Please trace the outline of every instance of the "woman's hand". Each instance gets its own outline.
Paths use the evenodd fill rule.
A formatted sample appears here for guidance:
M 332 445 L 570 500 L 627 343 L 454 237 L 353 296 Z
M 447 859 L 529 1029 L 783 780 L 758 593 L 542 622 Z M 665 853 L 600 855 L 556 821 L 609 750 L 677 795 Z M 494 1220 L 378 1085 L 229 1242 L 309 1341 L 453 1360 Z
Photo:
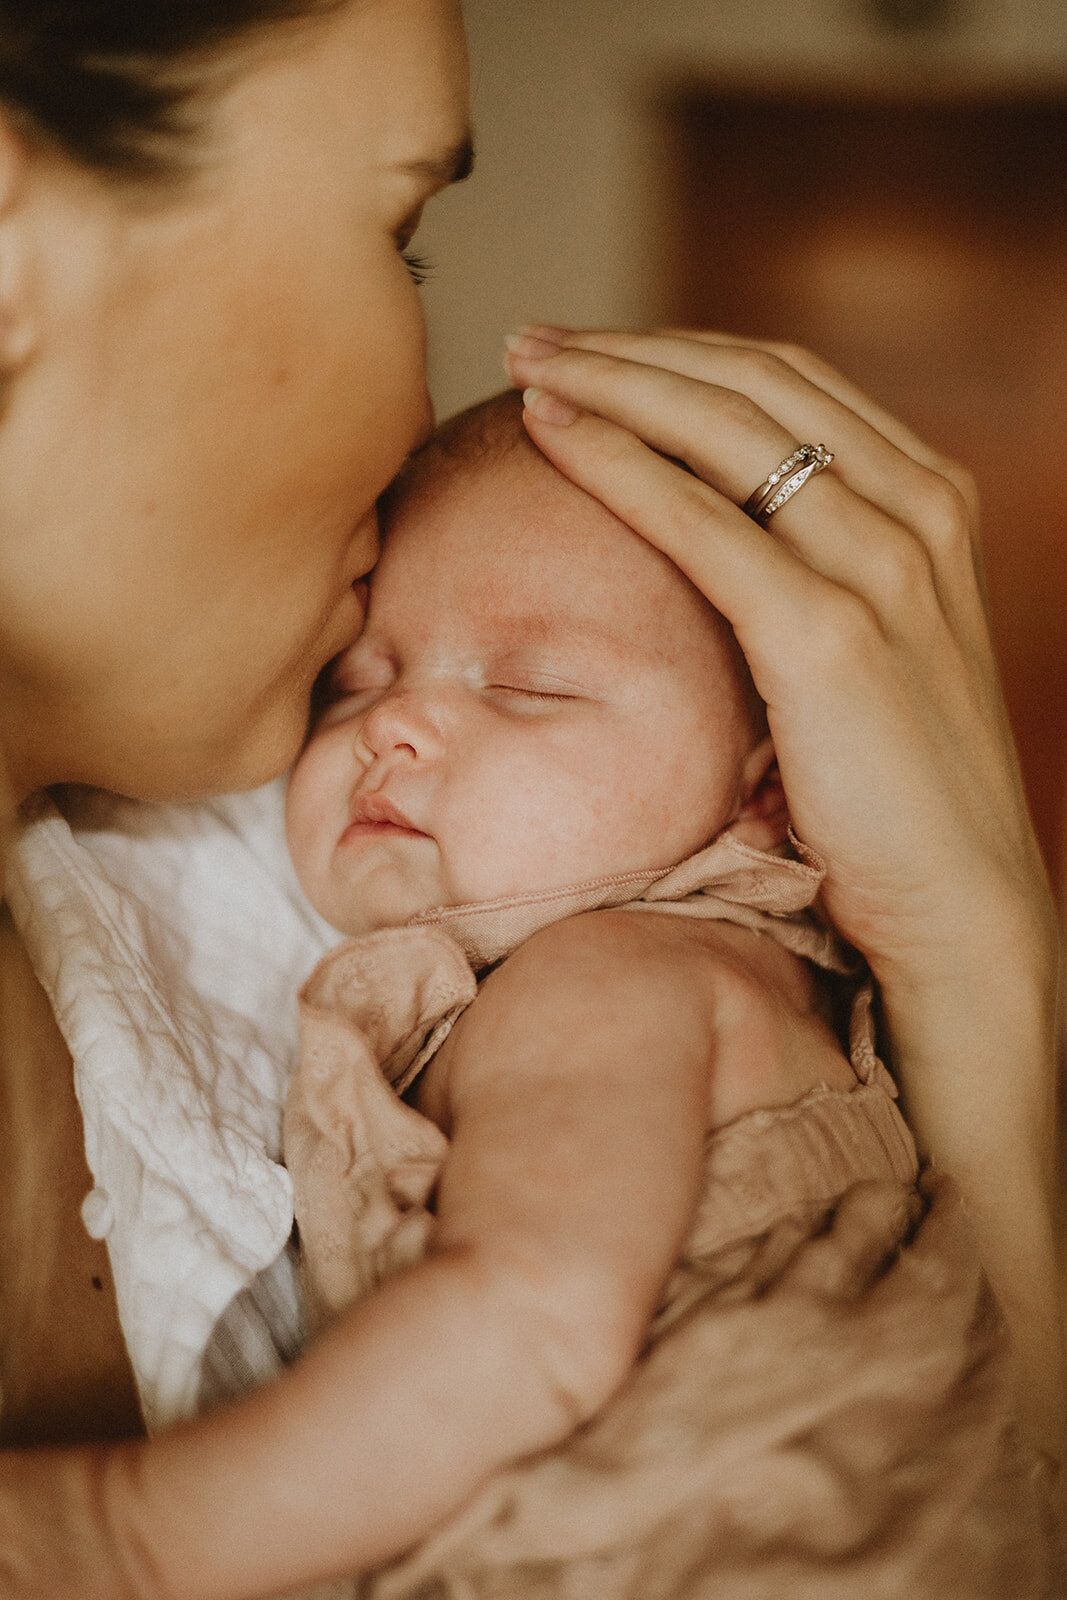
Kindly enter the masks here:
M 670 556 L 733 624 L 768 712 L 795 828 L 827 862 L 826 903 L 835 922 L 866 954 L 883 985 L 944 976 L 968 958 L 962 947 L 992 903 L 1038 946 L 1049 937 L 1049 903 L 1002 703 L 976 572 L 976 496 L 971 482 L 805 352 L 706 335 L 660 336 L 572 333 L 538 360 L 519 348 L 508 361 L 515 380 L 548 391 L 528 407 L 529 434 L 552 461 Z M 831 470 L 812 479 L 761 529 L 737 508 L 799 443 L 824 443 L 836 454 Z M 551 396 L 568 400 L 585 412 L 570 427 L 552 423 Z
M 840 930 L 864 952 L 880 982 L 895 1065 L 920 1142 L 959 1181 L 1031 1373 L 1039 1366 L 1044 1416 L 1059 1388 L 1059 1345 L 1050 1220 L 1054 1102 L 1055 923 L 1001 695 L 981 594 L 975 488 L 965 472 L 938 456 L 829 368 L 802 350 L 710 334 L 633 335 L 534 328 L 509 343 L 508 372 L 527 388 L 527 427 L 535 443 L 561 470 L 670 556 L 732 623 L 767 707 L 794 827 L 826 861 L 825 906 Z M 836 457 L 761 528 L 738 508 L 800 443 L 825 444 Z

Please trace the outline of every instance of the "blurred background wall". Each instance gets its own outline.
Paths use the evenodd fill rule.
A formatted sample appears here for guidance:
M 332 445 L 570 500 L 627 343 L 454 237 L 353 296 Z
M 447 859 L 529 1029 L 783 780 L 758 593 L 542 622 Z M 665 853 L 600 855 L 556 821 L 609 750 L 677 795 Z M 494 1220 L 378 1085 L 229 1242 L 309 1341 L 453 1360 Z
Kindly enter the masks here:
M 994 627 L 1038 829 L 1064 904 L 1067 851 L 1067 391 L 1067 3 L 1063 0 L 466 0 L 479 150 L 475 179 L 432 208 L 418 246 L 438 267 L 426 290 L 434 397 L 441 415 L 502 385 L 501 334 L 529 319 L 635 327 L 668 318 L 802 340 L 821 351 L 977 474 L 985 496 L 987 557 Z

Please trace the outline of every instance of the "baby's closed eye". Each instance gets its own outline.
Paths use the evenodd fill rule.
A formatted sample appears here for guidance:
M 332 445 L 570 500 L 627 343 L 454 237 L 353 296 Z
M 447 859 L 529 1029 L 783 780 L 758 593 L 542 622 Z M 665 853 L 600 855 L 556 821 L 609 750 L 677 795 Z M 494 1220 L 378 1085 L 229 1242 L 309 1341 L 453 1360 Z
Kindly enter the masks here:
M 514 679 L 492 682 L 486 686 L 489 695 L 500 702 L 505 709 L 521 713 L 579 701 L 590 698 L 575 685 L 565 684 L 553 679 Z
M 396 674 L 393 664 L 384 659 L 364 661 L 349 660 L 343 655 L 339 660 L 324 687 L 320 703 L 321 711 L 316 720 L 316 727 L 328 726 L 368 711 L 395 684 Z

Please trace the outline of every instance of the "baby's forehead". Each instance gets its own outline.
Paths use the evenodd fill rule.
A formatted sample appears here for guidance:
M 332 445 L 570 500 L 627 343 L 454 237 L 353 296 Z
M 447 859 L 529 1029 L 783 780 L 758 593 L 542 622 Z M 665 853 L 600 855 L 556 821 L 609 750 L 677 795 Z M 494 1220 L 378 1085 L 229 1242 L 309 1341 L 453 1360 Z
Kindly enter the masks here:
M 715 615 L 675 566 L 597 501 L 568 480 L 534 448 L 518 424 L 520 436 L 472 457 L 429 448 L 388 500 L 383 526 L 389 565 L 425 563 L 428 571 L 446 566 L 463 574 L 475 593 L 510 585 L 538 612 L 598 609 L 609 617 L 621 611 L 630 630 L 638 630 L 647 611 L 679 613 L 707 628 L 715 626 Z
M 558 670 L 630 687 L 655 681 L 664 696 L 675 690 L 707 699 L 709 712 L 721 717 L 728 705 L 748 705 L 750 683 L 730 628 L 669 559 L 557 472 L 525 440 L 514 448 L 469 461 L 423 458 L 416 473 L 407 473 L 385 507 L 383 556 L 372 583 L 367 639 L 402 656 L 411 650 L 419 660 L 499 662 L 549 658 Z

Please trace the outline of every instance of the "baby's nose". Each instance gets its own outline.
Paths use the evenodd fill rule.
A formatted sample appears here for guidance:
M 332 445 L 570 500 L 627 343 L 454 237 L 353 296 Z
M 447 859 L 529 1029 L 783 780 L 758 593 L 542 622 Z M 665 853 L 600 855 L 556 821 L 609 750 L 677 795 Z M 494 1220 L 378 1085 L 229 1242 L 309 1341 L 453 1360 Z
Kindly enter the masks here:
M 398 690 L 387 694 L 368 712 L 360 731 L 360 740 L 374 756 L 380 758 L 392 752 L 399 752 L 414 759 L 425 760 L 439 754 L 443 746 L 442 735 L 427 697 L 410 690 Z

